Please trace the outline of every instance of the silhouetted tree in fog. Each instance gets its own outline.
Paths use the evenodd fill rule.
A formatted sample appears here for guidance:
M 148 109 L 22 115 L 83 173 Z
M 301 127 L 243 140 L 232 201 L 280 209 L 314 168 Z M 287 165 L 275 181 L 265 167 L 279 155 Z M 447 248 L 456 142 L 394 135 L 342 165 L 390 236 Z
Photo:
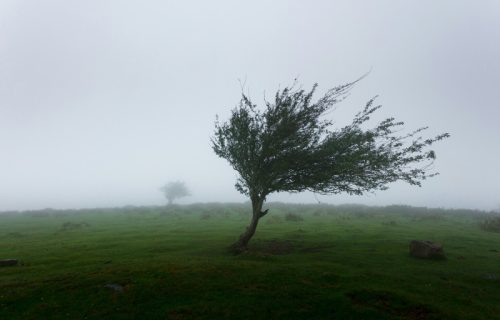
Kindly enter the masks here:
M 325 95 L 315 102 L 312 101 L 317 84 L 309 91 L 298 89 L 294 85 L 277 91 L 272 101 L 265 101 L 265 108 L 260 109 L 243 93 L 239 105 L 233 109 L 229 121 L 221 123 L 217 118 L 215 125 L 215 135 L 211 138 L 213 151 L 220 157 L 226 159 L 239 174 L 235 188 L 250 198 L 252 205 L 252 216 L 250 224 L 245 231 L 230 248 L 236 253 L 243 251 L 254 234 L 260 218 L 267 214 L 268 210 L 262 211 L 263 205 L 268 195 L 274 192 L 299 192 L 308 190 L 322 194 L 334 194 L 344 192 L 357 195 L 370 191 L 387 189 L 388 184 L 395 181 L 402 180 L 412 185 L 421 186 L 421 181 L 438 174 L 428 171 L 435 157 L 435 152 L 426 148 L 434 143 L 450 135 L 445 133 L 432 138 L 424 139 L 419 135 L 426 127 L 421 128 L 404 135 L 397 135 L 404 122 L 396 122 L 394 118 L 385 119 L 369 130 L 362 127 L 379 107 L 372 98 L 347 126 L 337 129 L 332 128 L 333 122 L 324 118 L 335 104 L 344 99 L 357 80 L 328 90 Z
M 168 201 L 168 205 L 172 205 L 174 200 L 180 198 L 185 197 L 190 195 L 189 191 L 186 186 L 184 182 L 178 181 L 174 182 L 170 182 L 161 188 L 160 189 L 164 194 L 166 198 Z

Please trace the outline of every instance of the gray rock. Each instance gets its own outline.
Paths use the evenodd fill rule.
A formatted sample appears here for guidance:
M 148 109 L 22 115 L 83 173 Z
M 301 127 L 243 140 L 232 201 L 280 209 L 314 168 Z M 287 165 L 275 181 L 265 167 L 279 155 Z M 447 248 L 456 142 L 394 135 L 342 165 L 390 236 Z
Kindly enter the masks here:
M 124 291 L 124 287 L 122 285 L 116 284 L 106 284 L 104 287 L 112 290 L 116 292 L 121 293 Z
M 409 248 L 410 256 L 423 259 L 441 259 L 445 258 L 443 248 L 441 244 L 426 240 L 412 240 L 410 243 Z
M 0 267 L 13 266 L 17 266 L 18 264 L 18 260 L 16 259 L 3 259 L 5 260 L 0 260 Z
M 490 280 L 496 280 L 499 278 L 494 274 L 486 274 L 482 277 L 485 279 Z

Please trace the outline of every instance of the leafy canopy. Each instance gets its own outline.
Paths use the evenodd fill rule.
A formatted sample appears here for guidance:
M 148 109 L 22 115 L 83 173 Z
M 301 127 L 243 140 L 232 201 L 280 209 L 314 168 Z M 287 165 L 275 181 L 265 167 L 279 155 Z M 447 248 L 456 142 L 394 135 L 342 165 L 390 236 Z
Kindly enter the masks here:
M 165 185 L 159 189 L 164 193 L 164 194 L 167 199 L 168 199 L 169 203 L 172 203 L 174 199 L 185 197 L 190 195 L 190 193 L 184 182 L 178 181 L 173 181 L 175 182 L 170 182 Z
M 401 179 L 412 185 L 421 186 L 421 181 L 438 173 L 428 172 L 436 154 L 427 148 L 434 143 L 450 136 L 446 133 L 425 140 L 419 134 L 428 127 L 423 127 L 404 135 L 397 135 L 404 123 L 391 118 L 385 119 L 369 130 L 362 127 L 381 106 L 374 104 L 375 98 L 371 99 L 347 126 L 337 129 L 332 128 L 333 122 L 325 117 L 335 104 L 344 99 L 357 80 L 328 90 L 321 98 L 313 102 L 313 96 L 317 88 L 316 83 L 309 92 L 293 86 L 278 90 L 273 101 L 265 101 L 265 107 L 262 111 L 243 93 L 239 105 L 232 110 L 229 120 L 222 123 L 217 119 L 215 126 L 215 134 L 212 138 L 212 148 L 219 157 L 226 159 L 240 175 L 236 184 L 237 190 L 253 199 L 263 199 L 272 192 L 299 192 L 307 190 L 323 194 L 346 192 L 350 194 L 362 194 L 368 191 L 387 189 L 388 184 Z

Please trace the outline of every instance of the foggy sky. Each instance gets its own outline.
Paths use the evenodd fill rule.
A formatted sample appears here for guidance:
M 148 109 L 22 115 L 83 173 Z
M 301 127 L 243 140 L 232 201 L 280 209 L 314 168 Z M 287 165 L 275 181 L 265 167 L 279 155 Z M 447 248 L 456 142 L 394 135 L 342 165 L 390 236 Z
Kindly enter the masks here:
M 319 82 L 318 96 L 329 88 L 355 79 L 371 69 L 370 74 L 353 89 L 350 96 L 330 115 L 337 125 L 343 126 L 376 94 L 382 106 L 374 120 L 392 116 L 405 122 L 409 130 L 428 125 L 427 136 L 449 131 L 451 138 L 435 145 L 437 157 L 434 168 L 440 175 L 424 182 L 422 189 L 397 182 L 388 190 L 356 198 L 345 195 L 318 196 L 319 201 L 328 203 L 405 204 L 418 206 L 493 209 L 500 206 L 500 125 L 499 85 L 500 65 L 500 2 L 496 1 L 127 1 L 36 1 L 2 0 L 0 4 L 0 210 L 91 207 L 162 204 L 166 202 L 158 189 L 169 180 L 184 180 L 193 194 L 180 202 L 245 201 L 233 187 L 237 175 L 225 160 L 216 157 L 209 145 L 216 113 L 225 120 L 240 99 L 240 78 L 255 103 L 262 104 L 264 95 L 270 95 L 296 78 L 307 88 Z M 270 201 L 317 202 L 311 193 L 290 194 L 271 195 Z

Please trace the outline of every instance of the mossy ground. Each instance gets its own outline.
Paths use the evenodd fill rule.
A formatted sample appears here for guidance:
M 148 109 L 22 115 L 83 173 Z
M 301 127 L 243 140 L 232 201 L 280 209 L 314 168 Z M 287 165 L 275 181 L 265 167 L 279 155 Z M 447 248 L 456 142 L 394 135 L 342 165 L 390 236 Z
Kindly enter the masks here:
M 478 212 L 419 209 L 406 207 L 371 208 L 358 206 L 326 206 L 269 204 L 269 214 L 261 220 L 249 251 L 239 256 L 230 255 L 226 249 L 244 229 L 249 220 L 249 206 L 233 204 L 203 204 L 169 208 L 132 208 L 67 211 L 45 211 L 0 214 L 0 259 L 15 258 L 20 260 L 20 266 L 0 268 L 0 319 L 382 319 L 493 319 L 500 318 L 500 234 L 480 229 L 482 214 Z M 411 239 L 433 240 L 443 244 L 447 259 L 439 261 L 418 260 L 408 256 L 408 244 Z M 284 219 L 287 213 L 299 214 L 304 220 L 291 221 Z M 121 292 L 106 288 L 105 284 L 118 284 L 124 288 Z

